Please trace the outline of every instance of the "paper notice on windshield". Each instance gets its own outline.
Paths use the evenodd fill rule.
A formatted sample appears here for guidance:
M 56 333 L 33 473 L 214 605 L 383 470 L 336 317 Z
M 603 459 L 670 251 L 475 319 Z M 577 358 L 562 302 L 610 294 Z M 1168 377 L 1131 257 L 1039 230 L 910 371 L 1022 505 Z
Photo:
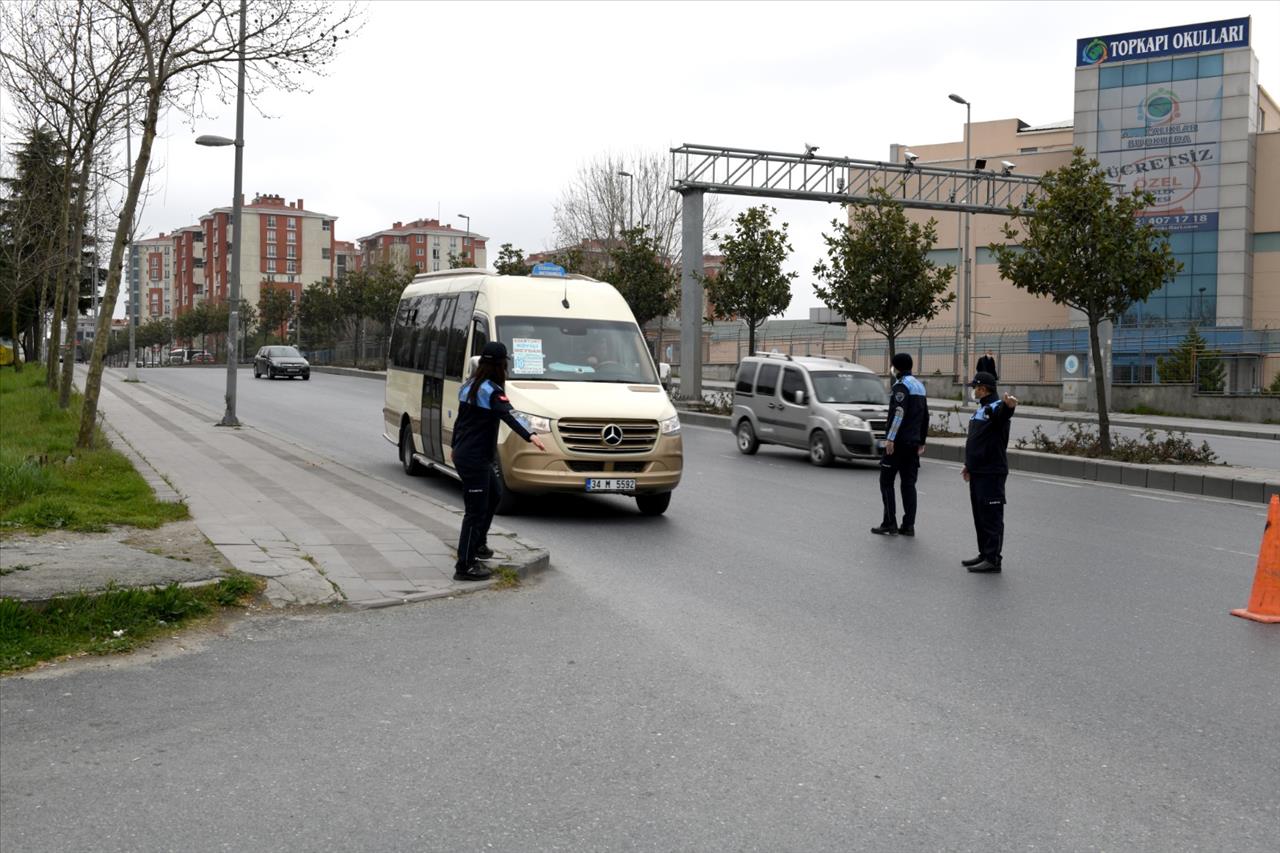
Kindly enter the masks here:
M 519 338 L 514 338 L 512 342 L 513 358 L 512 373 L 528 375 L 533 374 L 540 375 L 545 372 L 544 362 L 543 343 L 541 339 Z

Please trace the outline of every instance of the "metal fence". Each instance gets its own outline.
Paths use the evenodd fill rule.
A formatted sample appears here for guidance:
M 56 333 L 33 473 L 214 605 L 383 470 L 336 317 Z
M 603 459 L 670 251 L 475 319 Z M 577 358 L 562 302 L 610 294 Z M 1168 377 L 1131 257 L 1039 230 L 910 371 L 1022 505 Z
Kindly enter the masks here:
M 1002 382 L 1057 384 L 1069 376 L 1087 376 L 1092 358 L 1088 327 L 1025 327 L 979 328 L 972 332 L 968 364 L 973 373 L 979 357 L 990 352 Z M 1280 328 L 1249 329 L 1221 324 L 1196 329 L 1205 345 L 1195 357 L 1194 381 L 1207 392 L 1221 390 L 1242 393 L 1266 391 L 1280 374 Z M 755 349 L 797 355 L 826 355 L 850 360 L 887 374 L 890 354 L 886 338 L 867 329 L 802 321 L 768 321 L 757 331 Z M 1192 376 L 1170 370 L 1168 378 L 1161 376 L 1161 366 L 1187 339 L 1189 326 L 1171 325 L 1115 326 L 1111 341 L 1113 382 L 1131 384 L 1191 383 Z M 963 371 L 963 342 L 954 325 L 931 324 L 909 330 L 896 340 L 896 350 L 912 354 L 917 375 L 959 376 Z M 720 322 L 704 325 L 702 363 L 729 369 L 749 353 L 749 334 L 744 322 Z M 657 358 L 677 366 L 682 361 L 678 331 L 667 324 L 660 339 L 655 325 L 645 331 Z

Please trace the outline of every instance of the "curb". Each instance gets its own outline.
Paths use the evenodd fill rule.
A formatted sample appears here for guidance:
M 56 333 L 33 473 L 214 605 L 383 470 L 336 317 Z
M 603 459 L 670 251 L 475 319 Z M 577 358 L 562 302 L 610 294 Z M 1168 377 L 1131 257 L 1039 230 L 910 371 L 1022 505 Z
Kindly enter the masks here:
M 1146 421 L 1132 421 L 1125 419 L 1117 420 L 1112 412 L 1111 426 L 1141 429 L 1151 429 L 1164 432 L 1181 432 L 1229 437 L 1280 441 L 1280 429 L 1270 430 L 1264 429 L 1260 431 L 1248 431 L 1226 426 L 1180 426 L 1160 424 Z M 1022 414 L 1025 419 L 1043 420 L 1061 422 L 1077 422 L 1096 425 L 1096 420 L 1064 414 L 1044 412 Z
M 1183 466 L 1157 466 L 1012 449 L 1007 452 L 1010 470 L 1216 498 L 1258 503 L 1268 503 L 1272 495 L 1280 494 L 1280 481 L 1262 480 L 1205 473 L 1203 467 L 1180 470 Z M 935 439 L 929 443 L 931 459 L 963 463 L 964 446 L 960 439 Z M 730 417 L 680 410 L 681 421 L 690 425 L 730 429 Z
M 367 600 L 356 602 L 344 602 L 344 606 L 349 610 L 358 611 L 378 609 L 426 601 L 452 598 L 490 589 L 498 583 L 499 578 L 495 577 L 489 580 L 453 589 L 427 593 L 420 593 L 402 597 Z M 524 561 L 514 564 L 502 563 L 500 567 L 514 569 L 518 577 L 523 580 L 550 568 L 550 558 L 549 551 L 545 549 L 533 549 Z
M 353 368 L 330 366 L 318 366 L 314 365 L 310 368 L 312 372 L 346 376 L 351 376 L 385 381 L 386 375 L 385 371 L 371 371 Z
M 104 415 L 99 418 L 100 427 L 107 434 L 113 448 L 125 456 L 152 489 L 157 501 L 168 503 L 182 503 L 184 499 L 169 483 L 160 472 L 127 441 L 122 434 L 111 425 Z

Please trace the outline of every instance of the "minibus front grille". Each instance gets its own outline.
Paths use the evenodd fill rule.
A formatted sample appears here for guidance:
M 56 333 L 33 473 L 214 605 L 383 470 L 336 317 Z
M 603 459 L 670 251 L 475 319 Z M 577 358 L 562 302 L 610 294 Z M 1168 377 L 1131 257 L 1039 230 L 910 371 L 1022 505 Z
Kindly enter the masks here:
M 656 421 L 648 420 L 562 419 L 557 422 L 556 427 L 562 442 L 570 451 L 584 453 L 639 453 L 651 451 L 656 444 L 660 432 Z
M 620 461 L 616 462 L 584 460 L 570 460 L 566 462 L 570 470 L 579 473 L 643 473 L 649 463 L 643 462 L 628 462 Z

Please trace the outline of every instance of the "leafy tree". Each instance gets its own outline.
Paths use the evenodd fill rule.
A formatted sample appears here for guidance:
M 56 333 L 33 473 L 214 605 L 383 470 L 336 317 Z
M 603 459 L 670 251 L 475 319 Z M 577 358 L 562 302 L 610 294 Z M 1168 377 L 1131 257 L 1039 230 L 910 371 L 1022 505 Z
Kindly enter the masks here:
M 1196 383 L 1198 391 L 1206 393 L 1220 393 L 1225 385 L 1225 368 L 1220 351 L 1210 350 L 1207 343 L 1193 324 L 1179 345 L 1167 356 L 1157 357 L 1157 372 L 1161 382 L 1174 383 Z
M 786 310 L 791 300 L 790 284 L 797 274 L 782 272 L 782 265 L 792 249 L 787 238 L 787 222 L 777 229 L 771 226 L 771 215 L 777 211 L 769 206 L 763 205 L 749 209 L 737 217 L 735 232 L 725 236 L 713 235 L 713 239 L 719 242 L 724 261 L 718 274 L 702 279 L 716 319 L 741 318 L 747 322 L 749 339 L 748 352 L 754 354 L 757 329 L 767 319 Z
M 957 298 L 947 290 L 955 269 L 952 265 L 938 266 L 927 257 L 936 242 L 936 221 L 932 218 L 924 225 L 908 220 L 902 204 L 882 188 L 874 190 L 872 202 L 852 206 L 851 224 L 833 221 L 834 235 L 823 234 L 827 247 L 828 261 L 820 261 L 813 270 L 820 283 L 815 285 L 815 292 L 826 305 L 854 323 L 868 326 L 886 338 L 891 356 L 896 353 L 896 340 L 910 325 L 933 318 Z
M 461 254 L 457 254 L 450 252 L 448 256 L 449 269 L 472 268 L 474 264 L 469 253 L 464 250 Z
M 523 250 L 514 248 L 511 243 L 504 243 L 501 247 L 495 266 L 496 271 L 499 275 L 528 276 L 532 268 L 526 263 Z
M 308 286 L 302 294 L 298 307 L 298 314 L 309 345 L 314 346 L 321 343 L 333 343 L 340 333 L 343 322 L 343 317 L 337 291 L 334 286 L 324 282 L 317 282 Z
M 1018 215 L 1002 228 L 1007 244 L 990 244 L 1002 276 L 1019 288 L 1080 311 L 1088 321 L 1093 364 L 1104 368 L 1098 326 L 1104 319 L 1115 318 L 1174 278 L 1182 265 L 1174 257 L 1165 236 L 1137 214 L 1154 203 L 1153 195 L 1135 189 L 1130 195 L 1118 194 L 1095 159 L 1086 158 L 1082 148 L 1076 148 L 1071 163 L 1041 176 L 1039 189 L 1029 201 L 1030 213 Z M 1102 451 L 1110 453 L 1111 437 L 1104 382 L 1100 371 L 1095 383 Z
M 641 328 L 653 318 L 667 315 L 675 308 L 678 280 L 678 274 L 664 262 L 659 254 L 656 241 L 640 228 L 623 231 L 622 243 L 609 251 L 611 265 L 610 280 L 626 301 Z
M 356 367 L 364 347 L 365 323 L 366 319 L 375 319 L 386 329 L 394 316 L 403 289 L 413 279 L 414 271 L 402 269 L 395 264 L 383 262 L 353 271 L 335 285 L 337 305 L 340 314 L 351 324 L 354 340 L 352 363 Z
M 273 286 L 268 283 L 262 283 L 257 309 L 260 320 L 259 327 L 262 334 L 262 344 L 266 345 L 266 337 L 268 333 L 279 335 L 281 327 L 285 325 L 294 313 L 294 303 L 287 288 Z

